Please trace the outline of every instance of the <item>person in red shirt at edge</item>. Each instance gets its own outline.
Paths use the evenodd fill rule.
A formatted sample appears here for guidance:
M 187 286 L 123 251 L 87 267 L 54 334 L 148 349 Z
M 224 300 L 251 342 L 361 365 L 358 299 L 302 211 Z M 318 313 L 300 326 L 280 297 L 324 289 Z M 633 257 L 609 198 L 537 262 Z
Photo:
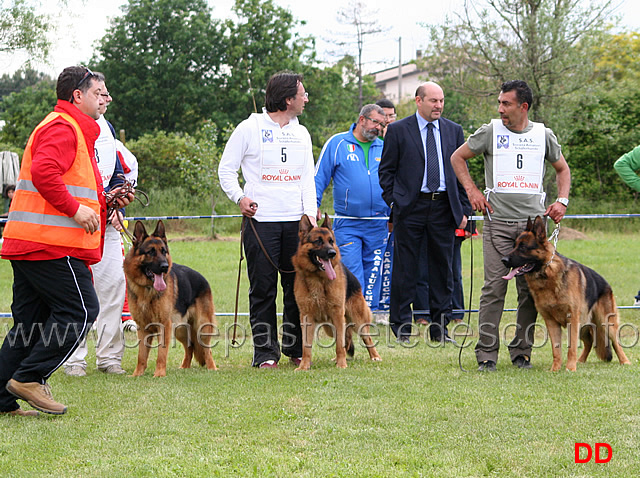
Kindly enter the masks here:
M 57 79 L 57 103 L 53 111 L 33 131 L 26 146 L 2 244 L 1 257 L 10 260 L 14 273 L 12 312 L 14 323 L 0 349 L 0 413 L 22 416 L 35 416 L 38 411 L 21 409 L 16 399 L 24 400 L 35 409 L 52 414 L 64 414 L 68 408 L 53 399 L 47 380 L 76 348 L 98 315 L 99 305 L 89 266 L 101 260 L 107 213 L 107 206 L 95 157 L 94 143 L 99 134 L 99 107 L 106 100 L 101 95 L 102 85 L 87 67 L 66 67 Z M 133 193 L 127 193 L 108 206 L 122 207 L 133 201 Z

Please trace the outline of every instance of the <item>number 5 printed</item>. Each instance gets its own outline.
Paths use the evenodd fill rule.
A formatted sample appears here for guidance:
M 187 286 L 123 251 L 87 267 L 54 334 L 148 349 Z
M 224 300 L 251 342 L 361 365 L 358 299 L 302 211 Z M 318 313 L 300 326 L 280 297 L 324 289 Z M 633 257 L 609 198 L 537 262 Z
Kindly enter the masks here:
M 286 163 L 287 159 L 286 147 L 282 147 L 281 150 L 281 161 L 282 163 Z

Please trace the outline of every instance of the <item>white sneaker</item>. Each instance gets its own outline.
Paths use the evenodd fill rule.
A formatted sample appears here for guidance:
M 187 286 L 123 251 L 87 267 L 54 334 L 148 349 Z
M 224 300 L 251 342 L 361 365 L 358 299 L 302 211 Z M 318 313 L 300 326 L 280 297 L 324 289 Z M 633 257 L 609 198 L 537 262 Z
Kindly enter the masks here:
M 64 369 L 64 373 L 69 376 L 82 377 L 86 376 L 86 370 L 82 366 L 76 365 L 72 365 L 74 366 L 66 367 Z
M 374 321 L 376 324 L 385 326 L 389 325 L 389 321 L 388 319 L 389 315 L 387 313 L 379 314 L 374 313 Z
M 638 299 L 636 298 L 634 302 L 634 306 L 640 306 L 640 299 Z
M 113 374 L 122 375 L 128 373 L 118 364 L 114 364 L 108 366 L 104 368 L 99 368 L 100 371 L 107 374 Z
M 136 332 L 137 330 L 137 326 L 134 320 L 133 319 L 129 319 L 124 322 L 123 323 L 123 330 L 125 331 L 132 332 Z

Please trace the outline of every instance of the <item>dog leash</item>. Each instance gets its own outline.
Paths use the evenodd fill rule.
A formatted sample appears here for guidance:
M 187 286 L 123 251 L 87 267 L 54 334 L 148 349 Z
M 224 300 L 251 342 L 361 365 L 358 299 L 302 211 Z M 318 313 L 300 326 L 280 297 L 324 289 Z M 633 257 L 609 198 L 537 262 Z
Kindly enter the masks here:
M 556 254 L 557 250 L 557 244 L 559 236 L 560 230 L 560 223 L 557 223 L 554 230 L 549 238 L 549 242 L 553 242 L 554 248 L 553 254 L 552 255 L 550 259 L 545 265 L 545 267 L 549 266 L 552 262 Z
M 241 264 L 244 259 L 243 250 L 243 242 L 246 220 L 249 219 L 245 216 L 243 216 L 241 225 L 240 248 L 240 257 L 238 269 L 237 282 L 236 292 L 235 299 L 235 304 L 234 321 L 233 330 L 232 345 L 236 345 L 238 343 L 236 340 L 236 335 L 238 316 L 239 296 L 239 292 L 241 277 L 241 271 L 242 269 Z
M 117 200 L 126 197 L 133 192 L 134 195 L 134 200 L 138 200 L 144 208 L 149 205 L 149 197 L 144 191 L 137 189 L 136 191 L 136 180 L 130 181 L 122 174 L 120 174 L 116 177 L 123 180 L 120 189 L 117 193 L 107 192 L 103 192 L 107 205 L 107 219 L 118 209 L 113 206 Z M 116 213 L 115 215 L 123 231 L 128 239 L 133 242 L 134 238 L 132 234 L 126 228 L 119 214 Z M 144 202 L 140 197 L 140 196 L 144 197 Z
M 471 314 L 473 291 L 473 274 L 474 270 L 473 253 L 473 230 L 475 226 L 472 221 L 472 234 L 470 238 L 470 277 L 469 298 L 469 302 L 467 316 L 467 328 L 470 329 Z M 465 334 L 461 345 L 459 349 L 458 359 L 459 365 L 460 370 L 464 372 L 469 372 L 462 365 L 461 358 L 468 334 Z
M 237 345 L 236 336 L 238 312 L 239 296 L 239 292 L 241 277 L 241 265 L 244 258 L 243 251 L 243 247 L 245 228 L 246 223 L 248 222 L 263 253 L 269 262 L 275 269 L 281 273 L 294 273 L 294 270 L 288 271 L 280 269 L 271 258 L 263 244 L 251 219 L 247 216 L 243 216 L 241 228 L 240 247 L 240 257 L 238 271 L 236 292 L 235 303 L 234 322 L 232 342 L 233 345 Z
M 269 255 L 260 238 L 256 230 L 252 220 L 248 218 L 248 221 L 250 225 L 258 243 L 262 251 L 271 265 L 278 271 L 281 273 L 294 273 L 296 270 L 291 270 L 289 271 L 280 269 L 274 262 Z

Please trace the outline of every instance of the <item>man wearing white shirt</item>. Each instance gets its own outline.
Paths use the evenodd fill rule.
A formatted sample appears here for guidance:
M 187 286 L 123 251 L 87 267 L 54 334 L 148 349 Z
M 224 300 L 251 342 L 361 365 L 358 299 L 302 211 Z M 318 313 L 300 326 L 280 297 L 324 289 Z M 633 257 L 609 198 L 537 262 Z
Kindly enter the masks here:
M 298 223 L 303 214 L 307 215 L 315 226 L 316 200 L 312 146 L 309 132 L 297 121 L 309 99 L 302 83 L 302 76 L 289 72 L 281 72 L 273 75 L 267 84 L 264 113 L 255 113 L 238 125 L 226 145 L 218 170 L 221 187 L 230 199 L 238 205 L 243 216 L 244 243 L 250 287 L 250 317 L 254 346 L 253 366 L 263 368 L 276 368 L 281 355 L 276 310 L 278 271 L 283 292 L 282 352 L 298 366 L 302 355 L 302 341 L 299 313 L 293 292 L 294 274 L 291 259 L 298 247 Z M 244 191 L 238 183 L 238 169 L 241 169 L 245 182 Z M 258 239 L 262 242 L 269 256 L 265 256 Z M 249 220 L 257 233 L 257 238 Z

